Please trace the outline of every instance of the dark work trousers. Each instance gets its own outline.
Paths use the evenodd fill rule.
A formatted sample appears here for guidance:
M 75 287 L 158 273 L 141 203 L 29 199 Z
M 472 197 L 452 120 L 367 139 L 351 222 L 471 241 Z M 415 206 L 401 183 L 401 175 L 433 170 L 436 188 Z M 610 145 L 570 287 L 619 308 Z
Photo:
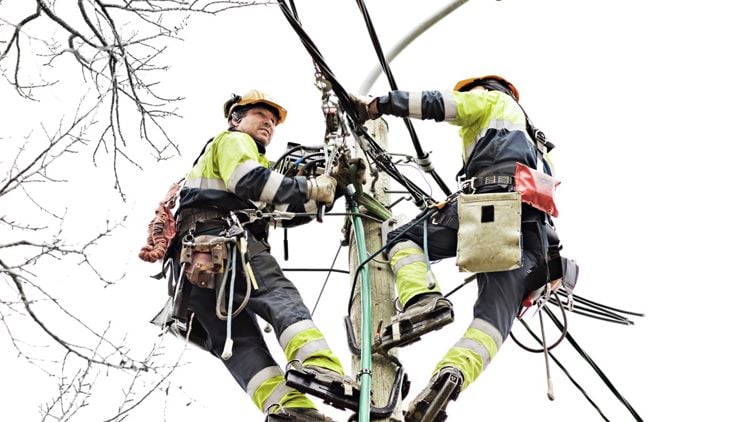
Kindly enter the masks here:
M 310 313 L 293 283 L 285 277 L 275 258 L 266 249 L 251 257 L 249 262 L 258 284 L 258 290 L 253 291 L 246 307 L 232 319 L 233 354 L 231 358 L 223 361 L 229 371 L 242 388 L 246 388 L 251 378 L 263 369 L 276 364 L 263 338 L 263 333 L 258 324 L 256 315 L 270 323 L 278 337 L 289 326 L 299 321 L 312 319 Z M 206 335 L 203 346 L 215 356 L 221 357 L 227 334 L 227 321 L 219 319 L 216 315 L 216 297 L 219 283 L 216 290 L 192 286 L 189 297 L 188 310 L 194 312 L 196 318 L 204 330 Z M 237 254 L 233 310 L 238 308 L 248 287 L 240 256 Z M 196 231 L 195 235 L 206 234 L 219 234 L 220 228 L 201 232 Z M 258 242 L 248 231 L 247 236 L 249 243 Z M 225 271 L 231 271 L 231 262 L 228 258 Z M 227 280 L 226 290 L 229 290 L 230 280 Z
M 532 268 L 544 261 L 542 252 L 545 248 L 539 235 L 543 220 L 543 214 L 524 204 L 522 210 L 522 266 L 516 270 L 477 274 L 478 296 L 474 306 L 474 317 L 488 322 L 501 332 L 503 340 L 509 335 L 512 324 L 520 309 L 523 299 L 532 290 L 525 281 L 526 276 Z M 396 243 L 402 240 L 409 240 L 422 246 L 428 254 L 428 258 L 433 261 L 456 256 L 458 223 L 457 201 L 448 203 L 432 217 L 427 226 L 427 248 L 424 247 L 424 223 L 419 223 L 411 227 L 409 222 L 389 233 L 388 242 L 401 235 Z

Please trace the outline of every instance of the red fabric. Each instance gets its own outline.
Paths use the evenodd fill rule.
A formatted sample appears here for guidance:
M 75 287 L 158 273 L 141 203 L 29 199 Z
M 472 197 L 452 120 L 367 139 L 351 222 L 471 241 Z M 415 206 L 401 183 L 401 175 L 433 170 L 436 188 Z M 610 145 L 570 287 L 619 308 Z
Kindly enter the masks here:
M 147 244 L 140 249 L 139 258 L 147 262 L 155 262 L 162 259 L 165 255 L 171 241 L 176 236 L 176 223 L 171 210 L 175 205 L 178 192 L 180 188 L 181 183 L 175 183 L 171 187 L 163 201 L 160 202 L 155 211 L 155 216 L 149 224 L 148 229 Z
M 560 184 L 558 180 L 549 175 L 531 168 L 520 163 L 516 163 L 515 178 L 515 190 L 520 193 L 522 202 L 526 203 L 554 217 L 558 217 L 558 210 L 554 202 L 554 194 L 556 186 Z

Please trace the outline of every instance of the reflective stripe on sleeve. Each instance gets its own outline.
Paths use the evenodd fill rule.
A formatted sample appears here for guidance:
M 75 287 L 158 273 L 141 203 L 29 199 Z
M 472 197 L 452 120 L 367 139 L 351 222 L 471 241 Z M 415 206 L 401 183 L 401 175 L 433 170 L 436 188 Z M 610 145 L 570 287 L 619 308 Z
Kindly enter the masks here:
M 244 176 L 254 169 L 263 166 L 256 162 L 251 160 L 247 160 L 235 168 L 228 180 L 228 184 L 227 188 L 232 192 L 235 192 L 237 184 Z
M 442 92 L 443 99 L 445 111 L 445 121 L 452 121 L 456 119 L 457 113 L 457 106 L 456 99 L 452 92 Z
M 264 186 L 260 195 L 260 200 L 268 203 L 272 203 L 279 189 L 284 178 L 281 174 L 274 172 L 269 172 L 269 176 Z
M 408 113 L 409 117 L 417 118 L 422 120 L 422 96 L 421 92 L 409 92 L 408 103 Z

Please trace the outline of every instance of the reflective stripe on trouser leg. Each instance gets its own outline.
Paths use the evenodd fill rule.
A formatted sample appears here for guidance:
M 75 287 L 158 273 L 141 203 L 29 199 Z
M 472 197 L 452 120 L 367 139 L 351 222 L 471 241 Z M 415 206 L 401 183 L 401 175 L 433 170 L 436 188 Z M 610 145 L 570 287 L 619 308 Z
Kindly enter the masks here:
M 410 299 L 419 294 L 430 292 L 440 292 L 439 286 L 432 272 L 428 270 L 425 255 L 423 249 L 413 241 L 407 240 L 398 243 L 389 250 L 388 255 L 390 265 L 396 277 L 396 283 L 399 299 L 402 306 L 406 304 Z M 430 283 L 435 283 L 432 289 L 427 288 Z
M 477 379 L 481 372 L 486 368 L 501 346 L 503 341 L 502 335 L 492 324 L 480 319 L 474 319 L 463 336 L 446 354 L 436 367 L 435 374 L 443 367 L 450 366 L 458 368 L 464 376 L 462 390 Z
M 259 371 L 249 382 L 246 387 L 246 391 L 251 398 L 254 404 L 264 413 L 273 405 L 290 408 L 311 408 L 315 409 L 315 405 L 304 395 L 298 391 L 286 385 L 283 371 L 277 366 L 270 366 Z
M 333 353 L 327 343 L 323 335 L 317 328 L 311 320 L 303 320 L 295 323 L 286 328 L 279 336 L 279 341 L 281 346 L 284 350 L 285 355 L 288 360 L 298 360 L 304 365 L 312 365 L 326 368 L 335 371 L 341 375 L 344 375 L 344 370 L 340 362 Z

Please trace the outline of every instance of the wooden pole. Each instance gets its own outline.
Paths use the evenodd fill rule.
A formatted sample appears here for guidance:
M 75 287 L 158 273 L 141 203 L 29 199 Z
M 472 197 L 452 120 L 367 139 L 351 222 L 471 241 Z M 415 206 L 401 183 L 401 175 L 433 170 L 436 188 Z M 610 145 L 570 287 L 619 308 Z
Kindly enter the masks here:
M 393 274 L 387 261 L 387 257 L 382 253 L 368 263 L 369 269 L 371 292 L 371 317 L 373 332 L 377 331 L 379 327 L 389 324 L 395 312 L 394 304 L 395 290 Z M 379 354 L 372 354 L 372 380 L 371 387 L 373 404 L 377 407 L 382 407 L 386 405 L 396 376 L 396 367 L 390 360 Z M 382 247 L 383 243 L 381 228 L 381 224 L 374 220 L 365 218 L 363 221 L 367 250 L 370 254 Z M 360 316 L 361 296 L 358 280 L 354 288 L 354 297 L 352 303 L 351 315 L 357 344 L 361 344 L 361 320 Z M 368 130 L 383 147 L 387 150 L 387 138 L 388 130 L 387 125 L 382 118 L 366 123 Z M 375 191 L 369 193 L 382 203 L 389 204 L 389 195 L 384 192 L 390 183 L 389 176 L 381 173 L 375 184 Z M 356 240 L 352 234 L 349 251 L 350 274 L 353 282 L 356 269 L 359 265 L 356 250 Z M 391 417 L 377 420 L 382 421 L 402 421 L 400 395 L 399 391 L 399 400 Z M 356 374 L 360 369 L 360 356 L 352 356 L 352 371 Z M 396 355 L 397 351 L 393 349 L 389 353 Z

